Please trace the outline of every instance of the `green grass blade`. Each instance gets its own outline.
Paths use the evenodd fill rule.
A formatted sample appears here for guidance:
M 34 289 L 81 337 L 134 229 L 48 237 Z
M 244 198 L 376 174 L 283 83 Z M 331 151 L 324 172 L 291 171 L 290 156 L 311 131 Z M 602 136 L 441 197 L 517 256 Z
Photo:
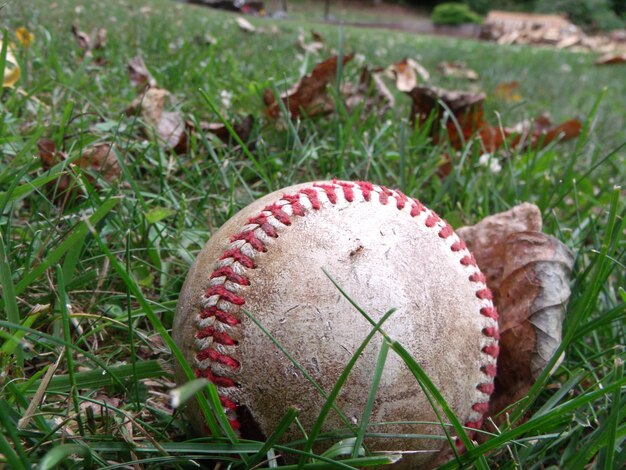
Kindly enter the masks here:
M 251 457 L 248 462 L 248 467 L 253 467 L 261 463 L 268 453 L 278 442 L 281 438 L 288 430 L 297 416 L 298 410 L 294 408 L 290 407 L 272 433 L 267 439 L 257 454 Z
M 84 468 L 88 468 L 91 464 L 91 453 L 89 449 L 83 445 L 73 444 L 65 444 L 54 447 L 44 455 L 39 464 L 38 470 L 52 470 L 59 467 L 62 463 L 73 455 L 78 455 L 84 458 Z
M 354 445 L 352 456 L 354 458 L 358 457 L 358 454 L 363 443 L 370 417 L 373 409 L 379 386 L 389 350 L 389 345 L 387 341 L 382 341 L 380 351 L 377 360 L 368 397 L 363 412 L 360 424 Z
M 51 251 L 39 265 L 29 270 L 15 288 L 15 295 L 20 295 L 27 287 L 50 267 L 61 259 L 62 256 L 84 237 L 88 234 L 89 228 L 96 225 L 120 202 L 120 198 L 111 198 L 103 203 L 91 216 L 77 224 L 73 229 L 68 237 Z
M 4 300 L 4 307 L 8 322 L 16 324 L 21 323 L 19 316 L 19 312 L 17 302 L 9 261 L 8 254 L 6 250 L 2 234 L 0 232 L 0 285 L 2 288 L 2 296 Z M 24 359 L 23 354 L 20 348 L 16 348 L 17 345 L 15 341 L 6 344 L 16 345 L 12 348 L 15 354 L 17 365 L 20 370 L 24 368 Z M 14 335 L 17 333 L 10 329 L 9 332 Z M 6 345 L 2 345 L 4 349 Z
M 306 444 L 304 448 L 304 452 L 310 452 L 313 448 L 316 439 L 320 433 L 324 422 L 328 414 L 332 408 L 344 384 L 357 361 L 371 340 L 380 330 L 385 321 L 397 310 L 391 309 L 382 316 L 379 322 L 375 323 L 373 328 L 355 351 L 337 380 L 325 403 L 322 407 L 318 416 L 311 430 Z M 304 459 L 301 457 L 300 465 L 304 465 Z

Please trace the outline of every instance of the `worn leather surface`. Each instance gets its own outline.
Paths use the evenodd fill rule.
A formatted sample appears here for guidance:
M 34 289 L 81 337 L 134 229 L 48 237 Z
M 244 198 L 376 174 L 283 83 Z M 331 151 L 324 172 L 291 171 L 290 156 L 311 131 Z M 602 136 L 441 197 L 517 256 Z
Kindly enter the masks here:
M 265 239 L 267 251 L 255 257 L 255 268 L 245 271 L 251 285 L 236 290 L 245 300 L 244 306 L 305 369 L 325 391 L 329 392 L 356 349 L 371 330 L 371 325 L 336 289 L 322 270 L 327 271 L 354 301 L 376 321 L 389 309 L 397 309 L 383 328 L 388 335 L 404 345 L 432 379 L 462 422 L 473 419 L 472 404 L 486 398 L 475 386 L 487 380 L 479 368 L 487 362 L 480 350 L 487 342 L 481 331 L 490 321 L 478 313 L 484 302 L 476 297 L 476 284 L 467 279 L 475 269 L 459 263 L 462 255 L 449 249 L 456 236 L 443 240 L 436 229 L 425 227 L 426 213 L 411 218 L 408 208 L 398 210 L 394 201 L 382 206 L 375 195 L 370 201 L 347 202 L 342 197 L 334 206 L 320 196 L 324 207 L 303 217 L 291 217 L 292 225 L 279 229 L 279 237 Z M 310 429 L 324 400 L 304 376 L 243 313 L 238 312 L 242 324 L 229 331 L 239 344 L 227 350 L 242 366 L 235 372 L 218 365 L 215 370 L 234 377 L 240 387 L 219 390 L 248 408 L 265 433 L 271 433 L 289 405 L 300 409 L 299 418 L 306 429 Z M 390 351 L 370 421 L 372 432 L 422 434 L 435 436 L 428 439 L 369 439 L 365 442 L 371 449 L 419 451 L 404 458 L 400 468 L 425 468 L 441 449 L 449 448 L 439 424 L 411 424 L 373 425 L 382 422 L 437 422 L 437 418 L 415 378 L 395 353 Z M 174 338 L 193 368 L 195 363 L 197 321 L 202 299 L 217 261 L 228 248 L 231 236 L 240 231 L 250 217 L 257 215 L 267 204 L 278 201 L 283 193 L 294 194 L 311 183 L 288 188 L 269 195 L 244 208 L 215 233 L 198 256 L 181 292 L 173 329 Z M 382 338 L 377 334 L 360 357 L 339 396 L 337 404 L 352 425 L 358 427 L 361 420 Z M 324 426 L 325 431 L 347 427 L 337 414 L 331 411 Z M 203 429 L 202 418 L 195 405 L 191 403 L 189 416 L 195 429 Z M 287 437 L 292 440 L 303 437 L 294 425 Z M 180 382 L 186 381 L 179 369 L 176 376 Z

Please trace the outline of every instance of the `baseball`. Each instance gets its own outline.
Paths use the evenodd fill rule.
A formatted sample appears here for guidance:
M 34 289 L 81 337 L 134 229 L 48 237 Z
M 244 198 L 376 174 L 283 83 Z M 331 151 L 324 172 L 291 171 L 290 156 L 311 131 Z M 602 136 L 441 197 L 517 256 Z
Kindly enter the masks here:
M 391 309 L 396 309 L 381 329 L 404 346 L 424 369 L 466 428 L 480 428 L 493 387 L 498 349 L 497 316 L 490 293 L 472 255 L 448 224 L 418 201 L 394 190 L 364 182 L 324 181 L 288 187 L 265 196 L 240 211 L 220 228 L 204 247 L 190 271 L 181 292 L 172 334 L 198 377 L 205 377 L 216 385 L 231 425 L 244 437 L 270 435 L 289 407 L 295 406 L 304 429 L 309 431 L 326 399 L 243 310 L 248 311 L 305 370 L 327 394 L 372 327 L 331 282 L 329 275 L 376 322 Z M 396 468 L 425 468 L 451 448 L 434 411 L 411 371 L 393 351 L 389 351 L 369 422 L 365 445 L 369 451 L 405 452 Z M 322 431 L 337 431 L 347 438 L 360 426 L 383 336 L 377 333 L 356 363 L 335 403 L 343 416 L 331 410 Z M 201 415 L 191 403 L 189 417 L 198 433 L 205 427 Z M 286 435 L 287 441 L 305 438 L 301 430 L 294 424 Z M 179 369 L 176 374 L 180 383 L 187 380 Z

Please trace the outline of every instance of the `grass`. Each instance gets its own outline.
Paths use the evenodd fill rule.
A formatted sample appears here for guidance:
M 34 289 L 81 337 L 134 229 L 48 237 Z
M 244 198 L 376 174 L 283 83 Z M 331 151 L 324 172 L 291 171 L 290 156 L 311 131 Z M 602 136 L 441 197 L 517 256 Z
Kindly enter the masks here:
M 511 410 L 511 423 L 478 447 L 468 442 L 468 452 L 443 468 L 474 464 L 480 468 L 621 468 L 626 460 L 625 382 L 623 368 L 625 336 L 624 191 L 614 187 L 626 181 L 626 84 L 623 67 L 593 67 L 594 56 L 541 48 L 503 47 L 485 43 L 292 22 L 256 22 L 267 31 L 254 36 L 241 32 L 228 15 L 166 1 L 94 2 L 33 0 L 7 3 L 0 11 L 0 25 L 11 36 L 18 26 L 25 26 L 37 36 L 30 49 L 16 48 L 23 74 L 17 89 L 4 89 L 0 103 L 0 324 L 2 373 L 0 377 L 0 455 L 8 468 L 66 468 L 185 467 L 194 458 L 265 463 L 268 449 L 285 452 L 277 429 L 267 443 L 237 440 L 227 434 L 215 393 L 208 393 L 203 406 L 219 439 L 190 440 L 184 415 L 171 409 L 168 394 L 174 385 L 170 367 L 176 350 L 168 336 L 180 287 L 193 259 L 214 230 L 253 199 L 286 185 L 320 178 L 365 179 L 404 190 L 459 226 L 527 200 L 538 205 L 544 215 L 545 231 L 558 237 L 577 253 L 562 347 L 566 359 L 552 376 L 542 375 L 526 400 Z M 337 112 L 327 117 L 300 120 L 280 131 L 263 117 L 262 93 L 265 88 L 286 89 L 323 57 L 340 48 L 360 54 L 357 61 L 383 67 L 406 56 L 418 58 L 433 74 L 437 86 L 468 87 L 465 82 L 443 78 L 434 72 L 440 60 L 464 60 L 482 76 L 477 85 L 490 93 L 498 83 L 518 79 L 522 101 L 511 103 L 490 97 L 486 102 L 487 120 L 509 125 L 548 110 L 557 122 L 579 115 L 587 125 L 577 142 L 512 154 L 497 175 L 478 163 L 479 148 L 471 145 L 453 157 L 453 172 L 443 181 L 434 174 L 447 144 L 433 145 L 424 131 L 409 124 L 410 99 L 398 94 L 395 107 L 382 117 L 347 111 L 337 102 Z M 175 155 L 158 142 L 141 137 L 138 120 L 123 113 L 136 94 L 127 77 L 126 62 L 140 51 L 159 84 L 174 93 L 177 107 L 192 119 L 218 122 L 217 111 L 230 123 L 249 114 L 256 116 L 251 154 L 197 133 L 185 154 Z M 66 162 L 44 171 L 38 158 L 37 141 L 49 137 L 75 161 L 84 148 L 96 142 L 113 143 L 123 170 L 123 184 L 94 179 Z M 365 429 L 345 434 L 345 443 L 306 463 L 306 468 L 345 468 L 383 463 L 358 449 Z M 83 58 L 69 31 L 74 21 L 84 32 L 101 25 L 109 31 L 103 67 Z M 313 28 L 327 39 L 327 50 L 319 57 L 298 51 L 294 44 L 299 31 Z M 401 346 L 390 341 L 388 348 L 405 359 L 436 404 L 443 405 L 436 389 Z M 85 192 L 59 205 L 54 186 L 62 174 Z M 355 81 L 359 67 L 348 63 L 341 78 Z M 282 425 L 297 422 L 297 412 L 288 412 Z M 327 413 L 337 390 L 327 390 Z M 218 40 L 214 46 L 206 42 L 207 33 Z M 212 111 L 200 90 L 216 105 Z M 385 350 L 375 372 L 384 367 Z M 233 94 L 230 105 L 222 92 Z M 337 454 L 353 460 L 335 461 Z

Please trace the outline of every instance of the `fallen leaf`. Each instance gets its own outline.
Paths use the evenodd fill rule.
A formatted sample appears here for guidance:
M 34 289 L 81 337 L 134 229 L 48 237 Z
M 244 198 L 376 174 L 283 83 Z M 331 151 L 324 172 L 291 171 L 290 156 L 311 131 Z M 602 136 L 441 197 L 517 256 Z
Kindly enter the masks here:
M 302 115 L 311 116 L 330 113 L 334 108 L 334 104 L 327 92 L 327 86 L 330 81 L 336 78 L 338 61 L 338 57 L 334 56 L 316 65 L 310 74 L 305 76 L 296 84 L 287 91 L 281 94 L 280 98 L 289 112 L 292 119 Z M 275 118 L 280 115 L 280 106 L 271 89 L 266 89 L 263 96 L 268 116 Z M 347 55 L 343 57 L 342 64 L 344 65 L 353 58 L 353 55 Z
M 430 73 L 418 62 L 410 58 L 406 58 L 403 60 L 389 66 L 385 69 L 385 74 L 390 78 L 395 80 L 397 89 L 403 92 L 410 92 L 418 85 L 418 76 L 424 81 L 426 82 L 430 80 Z
M 573 252 L 557 239 L 541 232 L 542 222 L 539 209 L 532 204 L 524 203 L 508 211 L 490 216 L 473 226 L 459 228 L 457 232 L 473 254 L 494 296 L 494 302 L 499 314 L 500 340 L 500 352 L 498 358 L 498 373 L 495 380 L 495 389 L 490 401 L 489 415 L 498 423 L 505 421 L 505 416 L 493 417 L 498 413 L 524 396 L 544 369 L 561 342 L 565 307 L 570 295 L 569 283 L 574 260 Z
M 383 81 L 380 72 L 373 72 L 367 66 L 363 66 L 358 84 L 347 83 L 343 85 L 342 92 L 345 102 L 346 108 L 352 110 L 363 104 L 363 109 L 368 113 L 376 109 L 379 114 L 383 114 L 395 105 L 395 99 Z
M 438 64 L 438 68 L 442 73 L 446 77 L 465 79 L 472 81 L 475 81 L 479 79 L 478 73 L 472 69 L 468 68 L 467 64 L 463 62 L 457 61 L 443 61 Z
M 517 102 L 521 101 L 522 97 L 520 93 L 518 92 L 520 85 L 518 81 L 512 81 L 510 82 L 499 83 L 494 90 L 494 97 L 509 102 Z
M 72 23 L 71 30 L 77 42 L 78 46 L 82 49 L 89 52 L 92 48 L 92 41 L 90 36 L 86 33 L 78 29 L 77 25 L 73 24 Z
M 186 124 L 181 112 L 177 111 L 163 111 L 170 93 L 166 90 L 161 88 L 148 88 L 145 92 L 137 96 L 127 109 L 126 114 L 131 115 L 138 114 L 141 116 L 144 126 L 144 132 L 147 137 L 156 139 L 175 151 L 177 153 L 183 153 L 187 148 L 187 141 Z
M 131 82 L 136 88 L 152 87 L 156 87 L 157 84 L 155 79 L 148 70 L 141 55 L 138 55 L 128 61 L 128 70 Z
M 296 46 L 306 52 L 317 54 L 324 48 L 324 40 L 320 34 L 312 31 L 311 34 L 312 38 L 311 42 L 307 43 L 305 37 L 304 32 L 300 32 L 296 42 Z
M 3 80 L 2 84 L 3 88 L 10 88 L 19 80 L 21 72 L 19 65 L 13 53 L 11 46 L 7 43 L 7 48 L 5 64 L 5 68 L 3 74 Z M 3 47 L 3 43 L 0 39 L 0 52 Z
M 233 137 L 223 123 L 216 123 L 200 122 L 200 130 L 205 133 L 212 133 L 225 143 L 228 144 L 232 143 Z M 233 129 L 239 138 L 245 143 L 247 143 L 254 125 L 254 117 L 250 115 L 241 121 L 237 122 L 232 125 Z M 194 123 L 188 122 L 188 127 L 195 129 Z
M 257 31 L 255 26 L 250 23 L 249 21 L 242 17 L 237 17 L 235 20 L 240 29 L 248 33 L 254 33 Z
M 613 53 L 609 53 L 602 56 L 596 60 L 595 65 L 611 65 L 622 64 L 626 63 L 626 53 L 618 54 Z
M 484 93 L 475 94 L 470 92 L 456 91 L 450 91 L 434 87 L 414 87 L 409 94 L 413 101 L 411 119 L 413 123 L 418 122 L 423 125 L 427 122 L 432 113 L 435 113 L 436 119 L 431 126 L 431 136 L 437 144 L 441 138 L 441 123 L 445 125 L 447 137 L 453 148 L 458 149 L 485 124 L 483 118 L 483 103 L 486 97 Z M 452 116 L 448 115 L 451 111 Z
M 72 24 L 71 30 L 76 40 L 78 45 L 84 52 L 85 57 L 94 57 L 94 51 L 102 51 L 106 45 L 107 37 L 107 30 L 103 28 L 97 28 L 92 31 L 91 35 L 79 30 L 75 24 Z M 95 64 L 100 66 L 105 65 L 105 60 L 99 54 L 94 61 Z
M 100 181 L 103 180 L 112 183 L 121 178 L 121 168 L 112 145 L 107 143 L 99 143 L 84 149 L 80 157 L 73 161 L 72 165 L 84 170 L 89 170 L 85 174 L 86 179 L 97 188 L 101 189 Z M 38 143 L 39 153 L 42 164 L 42 168 L 47 171 L 56 165 L 68 159 L 68 155 L 64 152 L 57 150 L 56 145 L 51 139 L 40 139 Z M 78 189 L 73 178 L 67 174 L 63 174 L 59 179 L 50 183 L 48 187 L 56 190 L 57 194 L 62 194 L 65 198 L 67 190 Z

